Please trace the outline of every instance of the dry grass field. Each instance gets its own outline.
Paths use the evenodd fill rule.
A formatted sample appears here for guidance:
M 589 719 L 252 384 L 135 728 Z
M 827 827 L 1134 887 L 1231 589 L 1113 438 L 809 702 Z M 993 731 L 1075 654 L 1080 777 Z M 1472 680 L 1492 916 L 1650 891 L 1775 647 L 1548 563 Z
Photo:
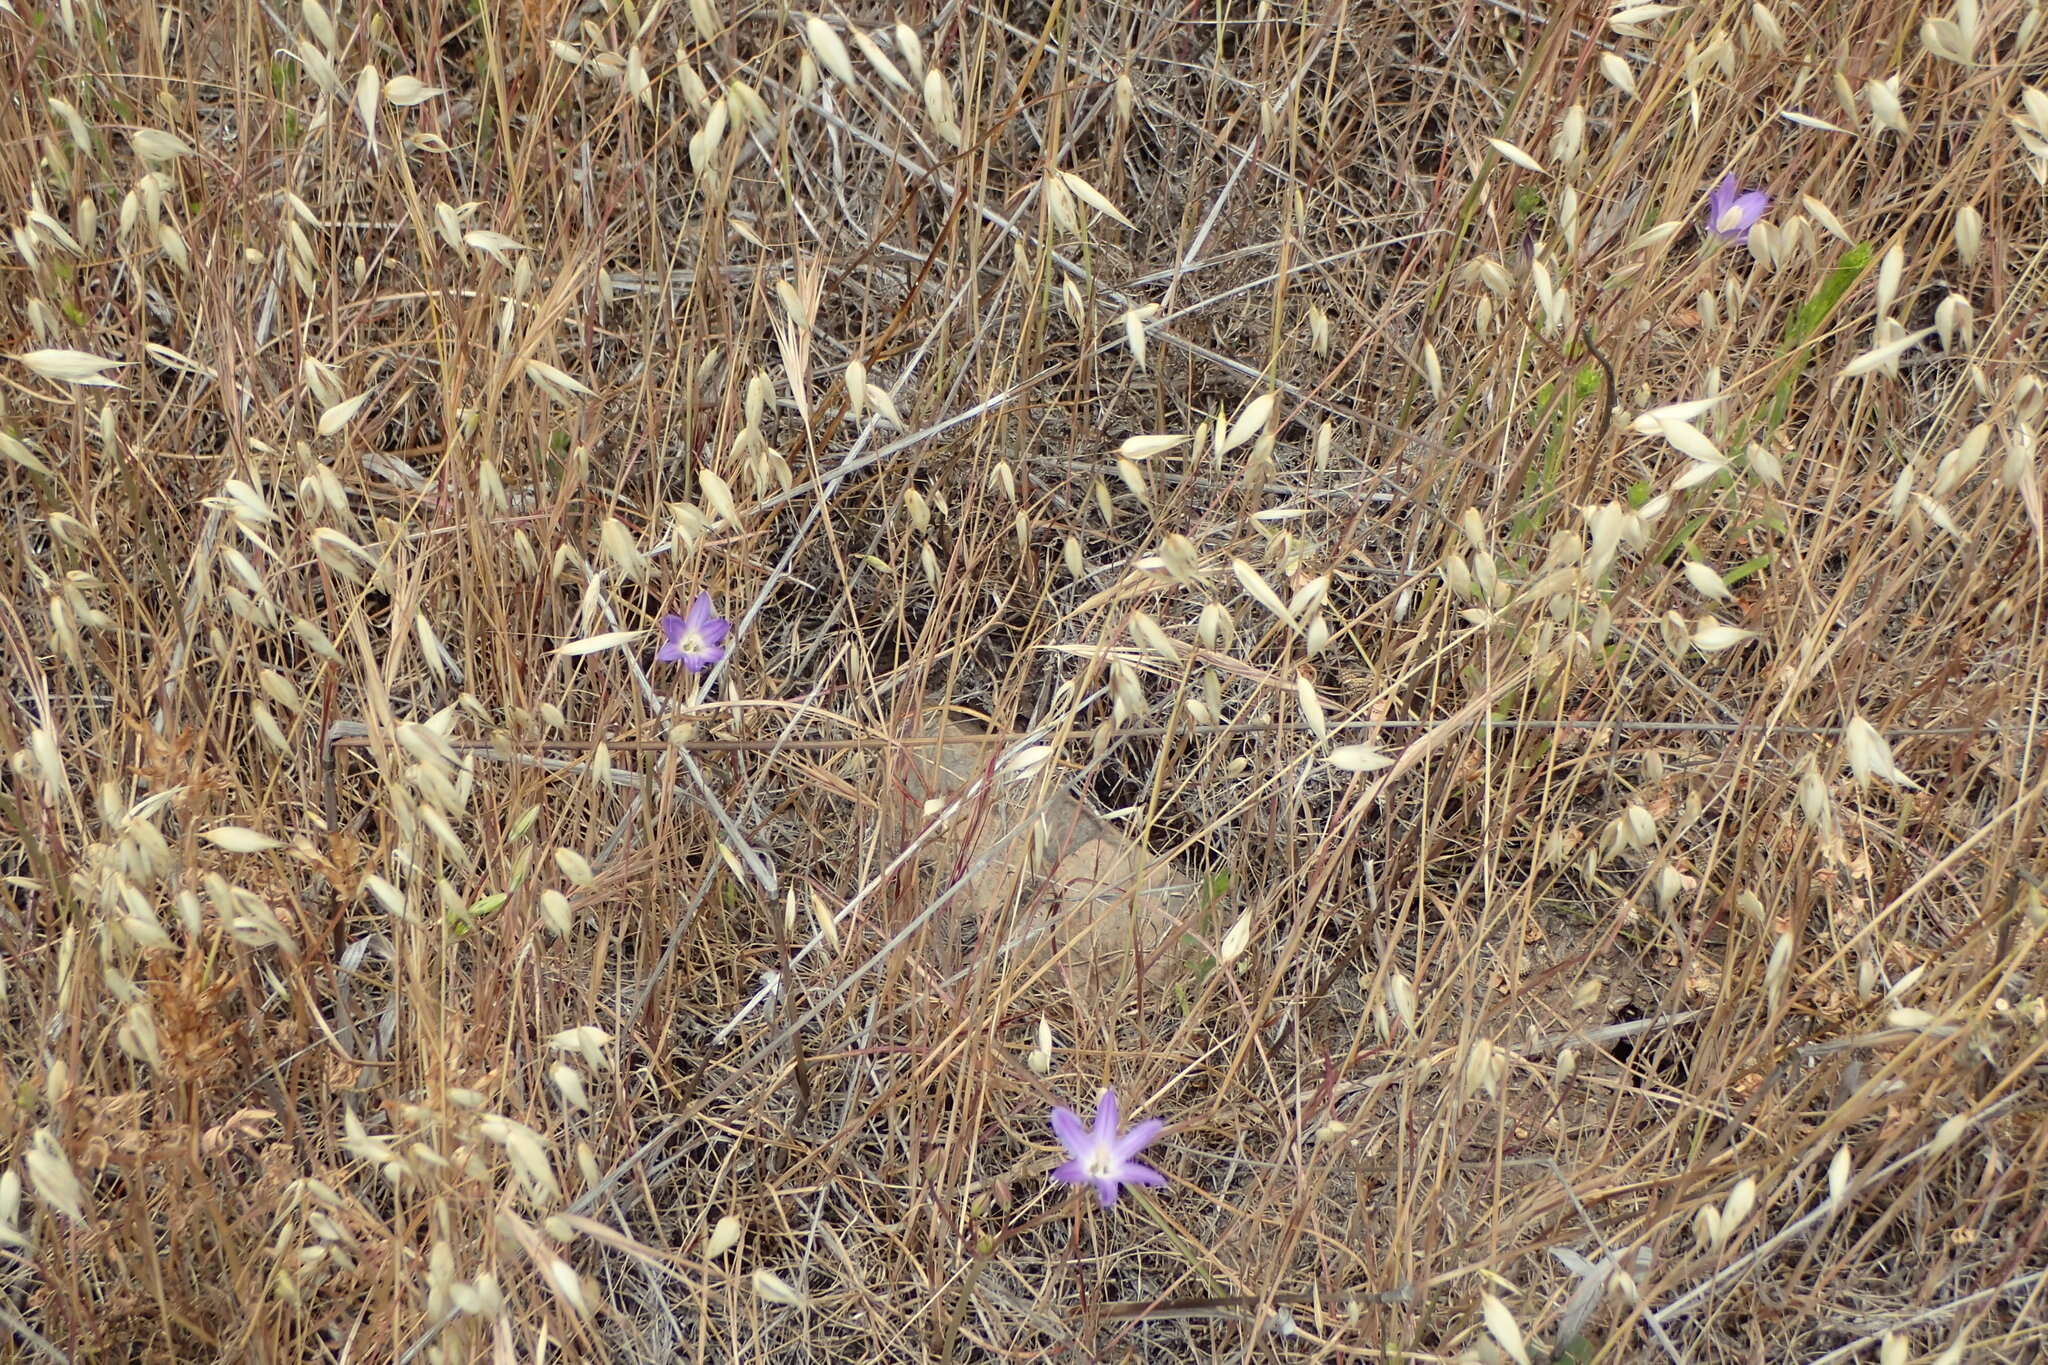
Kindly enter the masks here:
M 1429 1362 L 1959 1365 L 2048 1355 L 2048 533 L 2048 17 L 2040 0 L 1338 1 L 929 0 L 806 11 L 723 1 L 0 0 L 0 672 L 0 1160 L 0 1358 L 76 1362 Z M 1104 1087 L 1162 1130 L 1141 1157 L 1166 1180 L 1115 1200 L 1056 1181 L 1055 1106 L 1090 1115 Z

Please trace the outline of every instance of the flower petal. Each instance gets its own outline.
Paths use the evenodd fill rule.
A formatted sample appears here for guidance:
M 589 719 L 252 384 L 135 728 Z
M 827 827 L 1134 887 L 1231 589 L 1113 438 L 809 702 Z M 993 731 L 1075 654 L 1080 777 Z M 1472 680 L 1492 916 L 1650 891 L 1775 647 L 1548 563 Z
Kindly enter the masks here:
M 1733 198 L 1735 187 L 1734 177 L 1731 173 L 1713 188 L 1709 195 L 1707 209 L 1707 219 L 1710 229 L 1718 224 L 1725 214 Z
M 1096 1140 L 1112 1145 L 1116 1141 L 1119 1115 L 1119 1102 L 1114 1088 L 1105 1088 L 1099 1097 L 1094 1133 Z
M 1152 1119 L 1139 1123 L 1128 1133 L 1116 1139 L 1112 1149 L 1117 1160 L 1126 1162 L 1153 1142 L 1166 1126 L 1162 1120 Z
M 684 657 L 681 645 L 681 639 L 687 628 L 683 618 L 673 615 L 664 615 L 660 621 L 660 628 L 665 638 L 656 655 L 656 661 L 669 663 L 681 661 Z
M 1161 1187 L 1167 1183 L 1166 1177 L 1154 1169 L 1140 1162 L 1127 1160 L 1120 1163 L 1116 1173 L 1117 1179 L 1123 1183 L 1151 1187 Z
M 1102 1209 L 1109 1209 L 1115 1204 L 1121 1187 L 1119 1181 L 1112 1177 L 1105 1177 L 1095 1180 Z
M 731 621 L 721 617 L 716 617 L 702 623 L 698 627 L 700 637 L 706 644 L 714 647 L 722 644 L 731 630 Z
M 1051 1172 L 1052 1179 L 1066 1184 L 1075 1185 L 1090 1183 L 1092 1178 L 1086 1174 L 1079 1159 L 1062 1164 Z
M 1050 1120 L 1055 1135 L 1070 1154 L 1078 1161 L 1088 1146 L 1088 1135 L 1079 1117 L 1067 1109 L 1056 1107 L 1051 1111 Z

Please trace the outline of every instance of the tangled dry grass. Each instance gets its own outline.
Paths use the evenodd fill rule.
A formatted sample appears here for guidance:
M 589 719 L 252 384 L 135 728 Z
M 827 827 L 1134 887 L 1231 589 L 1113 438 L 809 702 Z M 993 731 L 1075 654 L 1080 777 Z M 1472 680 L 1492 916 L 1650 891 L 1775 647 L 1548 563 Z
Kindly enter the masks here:
M 2048 332 L 2048 23 L 2038 0 L 1601 5 L 929 3 L 808 13 L 722 3 L 189 5 L 0 2 L 0 174 L 10 231 L 0 335 L 5 874 L 0 1312 L 13 1358 L 80 1361 L 951 1360 L 2026 1361 L 2045 1341 L 2043 862 L 2048 582 L 2040 445 Z M 1046 1112 L 1109 1086 L 1171 1127 L 1151 1153 L 1171 1184 L 1105 1212 L 1058 1184 Z M 698 676 L 653 662 L 654 622 L 704 591 L 737 623 L 728 660 Z M 1706 194 L 1730 170 L 1774 200 L 1745 242 L 1714 233 Z M 939 787 L 909 777 L 946 710 L 987 734 Z M 1073 946 L 1110 925 L 1132 945 L 1104 972 Z M 1057 834 L 1106 849 L 1084 895 Z

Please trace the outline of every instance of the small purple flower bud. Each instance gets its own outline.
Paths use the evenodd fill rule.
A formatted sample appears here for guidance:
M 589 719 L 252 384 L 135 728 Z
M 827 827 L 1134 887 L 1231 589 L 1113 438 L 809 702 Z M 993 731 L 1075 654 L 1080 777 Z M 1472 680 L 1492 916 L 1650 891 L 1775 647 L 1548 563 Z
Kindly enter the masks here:
M 1736 174 L 1731 170 L 1709 195 L 1707 230 L 1712 236 L 1727 242 L 1746 242 L 1750 229 L 1759 221 L 1771 202 L 1769 195 L 1761 190 L 1742 191 Z

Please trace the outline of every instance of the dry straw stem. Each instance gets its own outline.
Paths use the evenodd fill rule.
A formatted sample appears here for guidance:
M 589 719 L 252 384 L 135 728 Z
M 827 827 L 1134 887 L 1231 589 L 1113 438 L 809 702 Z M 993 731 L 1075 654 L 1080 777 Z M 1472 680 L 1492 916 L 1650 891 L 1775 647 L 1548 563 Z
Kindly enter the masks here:
M 579 9 L 108 4 L 0 15 L 0 272 L 0 659 L 5 665 L 0 1031 L 12 1110 L 0 1127 L 0 1317 L 42 1359 L 758 1361 L 1458 1357 L 1689 1361 L 2039 1358 L 2047 1249 L 2043 856 L 2048 659 L 2043 467 L 2048 25 L 2038 4 L 1246 6 Z M 1052 1183 L 1051 1106 L 1085 1109 L 1105 1084 L 1170 1129 L 1148 1152 L 1171 1182 L 1104 1215 Z M 662 618 L 703 593 L 734 623 L 728 657 L 696 675 L 654 660 Z M 1708 197 L 1729 172 L 1773 201 L 1742 240 L 1712 231 Z

